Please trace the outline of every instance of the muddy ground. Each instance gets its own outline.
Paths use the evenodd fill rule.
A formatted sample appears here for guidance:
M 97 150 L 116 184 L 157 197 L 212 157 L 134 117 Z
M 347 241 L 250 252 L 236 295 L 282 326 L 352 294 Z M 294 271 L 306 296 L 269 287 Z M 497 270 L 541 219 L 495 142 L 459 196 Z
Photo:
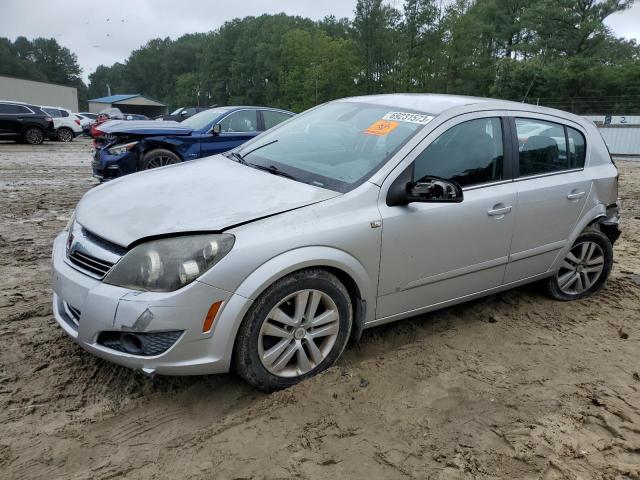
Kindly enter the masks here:
M 254 391 L 232 374 L 203 377 L 149 379 L 91 356 L 72 343 L 52 319 L 49 284 L 49 259 L 53 236 L 62 229 L 80 195 L 96 184 L 90 177 L 89 145 L 85 140 L 66 144 L 47 143 L 38 147 L 0 143 L 0 479 L 153 479 L 346 478 L 383 479 L 422 478 L 640 479 L 640 163 L 620 163 L 624 235 L 616 246 L 616 265 L 606 289 L 592 299 L 563 304 L 546 298 L 538 288 L 530 286 L 438 312 L 367 331 L 361 343 L 350 346 L 336 366 L 320 376 L 289 390 L 269 395 Z

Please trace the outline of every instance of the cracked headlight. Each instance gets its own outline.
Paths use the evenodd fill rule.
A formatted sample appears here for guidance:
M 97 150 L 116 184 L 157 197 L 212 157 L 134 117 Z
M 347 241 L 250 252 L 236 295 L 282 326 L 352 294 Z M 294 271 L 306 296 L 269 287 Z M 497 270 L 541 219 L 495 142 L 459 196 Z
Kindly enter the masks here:
M 120 145 L 115 146 L 107 150 L 109 154 L 114 155 L 119 155 L 125 153 L 130 150 L 134 148 L 138 143 L 138 141 L 134 141 L 126 144 Z
M 104 279 L 104 283 L 132 289 L 145 291 L 166 292 L 178 290 L 193 281 L 220 261 L 232 248 L 235 238 L 229 234 L 207 234 L 205 235 L 192 235 L 155 240 L 138 245 L 124 255 L 111 270 Z

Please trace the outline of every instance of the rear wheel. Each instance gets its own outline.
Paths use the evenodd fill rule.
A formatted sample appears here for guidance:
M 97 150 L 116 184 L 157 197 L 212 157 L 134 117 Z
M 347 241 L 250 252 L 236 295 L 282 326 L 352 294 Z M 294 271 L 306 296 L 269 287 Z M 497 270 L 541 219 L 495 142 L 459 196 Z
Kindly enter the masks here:
M 68 128 L 62 128 L 58 129 L 57 133 L 57 137 L 59 141 L 64 142 L 69 142 L 73 141 L 74 137 L 74 134 L 72 130 Z
M 44 131 L 38 127 L 28 127 L 23 133 L 23 138 L 25 142 L 31 145 L 38 145 L 43 143 L 44 139 Z
M 271 391 L 289 387 L 326 369 L 338 359 L 347 344 L 352 324 L 352 304 L 346 288 L 335 276 L 325 270 L 313 269 L 298 272 L 281 279 L 266 290 L 254 303 L 244 319 L 238 332 L 234 352 L 234 365 L 237 372 L 250 384 L 262 390 Z
M 601 289 L 607 280 L 613 264 L 613 251 L 611 242 L 605 235 L 597 231 L 591 231 L 580 235 L 565 257 L 557 274 L 547 280 L 547 289 L 550 296 L 556 299 L 565 301 L 583 298 L 591 295 Z
M 151 151 L 144 155 L 144 156 L 140 163 L 140 170 L 146 170 L 165 166 L 174 164 L 181 163 L 180 158 L 171 151 L 164 149 L 157 149 Z

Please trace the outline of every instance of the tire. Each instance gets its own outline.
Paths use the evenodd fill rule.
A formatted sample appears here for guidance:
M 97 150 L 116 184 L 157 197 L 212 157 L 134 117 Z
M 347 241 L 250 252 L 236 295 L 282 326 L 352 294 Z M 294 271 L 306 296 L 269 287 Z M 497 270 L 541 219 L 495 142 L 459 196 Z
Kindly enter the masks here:
M 164 166 L 181 163 L 181 159 L 177 155 L 170 151 L 165 149 L 156 149 L 150 151 L 144 155 L 141 161 L 140 160 L 139 170 L 147 170 Z
M 565 258 L 558 272 L 546 281 L 547 293 L 556 300 L 565 301 L 575 300 L 591 296 L 603 287 L 610 273 L 613 263 L 613 250 L 611 242 L 605 235 L 598 231 L 590 231 L 581 234 L 576 240 Z
M 71 129 L 63 127 L 59 128 L 56 135 L 58 140 L 62 142 L 72 142 L 74 138 L 74 133 Z
M 339 358 L 347 344 L 352 327 L 353 311 L 350 296 L 343 284 L 333 274 L 321 269 L 310 269 L 296 272 L 277 281 L 258 297 L 245 316 L 236 336 L 233 358 L 233 367 L 242 378 L 256 388 L 268 392 L 287 388 L 328 368 Z M 315 304 L 315 311 L 308 320 L 307 313 Z
M 23 133 L 22 137 L 25 143 L 32 145 L 39 145 L 43 143 L 45 137 L 45 133 L 41 128 L 32 126 L 26 128 Z

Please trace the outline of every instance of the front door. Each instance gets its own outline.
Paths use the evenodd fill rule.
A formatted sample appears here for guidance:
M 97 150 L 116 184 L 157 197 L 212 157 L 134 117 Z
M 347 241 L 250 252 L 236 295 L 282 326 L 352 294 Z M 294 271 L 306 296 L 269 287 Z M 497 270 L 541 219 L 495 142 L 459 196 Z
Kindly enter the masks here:
M 201 135 L 200 157 L 204 157 L 225 152 L 238 146 L 253 138 L 259 134 L 257 110 L 252 109 L 240 110 L 231 113 L 220 122 L 222 128 L 220 134 L 205 133 Z
M 440 135 L 417 155 L 413 163 L 413 181 L 428 175 L 444 178 L 458 182 L 465 189 L 462 203 L 412 203 L 406 206 L 387 207 L 384 197 L 380 202 L 383 225 L 378 307 L 376 317 L 380 319 L 411 312 L 493 288 L 501 285 L 505 271 L 514 224 L 517 197 L 514 185 L 510 180 L 505 155 L 503 121 L 498 117 L 486 117 L 465 121 L 456 120 L 442 126 L 433 134 Z
M 583 170 L 586 150 L 585 136 L 577 129 L 538 118 L 517 118 L 512 121 L 520 145 L 515 173 L 518 196 L 518 212 L 505 282 L 509 283 L 547 272 L 559 252 L 565 245 L 576 224 L 589 196 L 592 183 Z

